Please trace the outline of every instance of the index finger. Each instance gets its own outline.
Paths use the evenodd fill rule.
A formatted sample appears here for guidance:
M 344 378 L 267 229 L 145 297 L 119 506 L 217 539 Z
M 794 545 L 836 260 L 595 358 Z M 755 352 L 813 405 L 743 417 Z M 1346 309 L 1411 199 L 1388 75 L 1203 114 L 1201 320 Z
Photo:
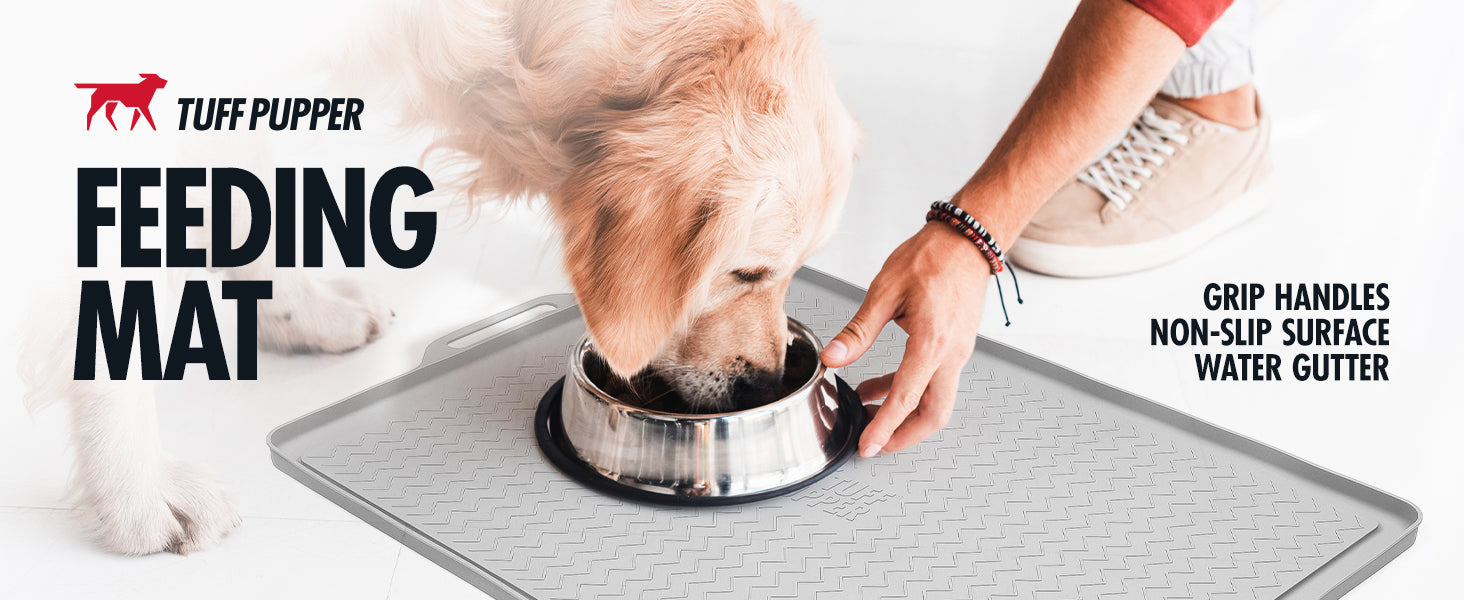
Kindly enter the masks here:
M 841 331 L 825 347 L 821 354 L 821 360 L 828 366 L 837 368 L 853 363 L 870 348 L 887 323 L 894 318 L 896 307 L 896 297 L 887 291 L 880 282 L 876 281 L 867 294 L 855 314 Z

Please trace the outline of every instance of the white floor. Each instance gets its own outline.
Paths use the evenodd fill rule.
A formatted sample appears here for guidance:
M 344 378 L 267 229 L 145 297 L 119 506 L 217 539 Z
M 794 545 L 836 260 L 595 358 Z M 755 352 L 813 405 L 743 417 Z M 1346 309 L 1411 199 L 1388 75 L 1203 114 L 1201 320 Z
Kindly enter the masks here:
M 1013 307 L 1013 327 L 1003 328 L 992 298 L 984 333 L 1287 450 L 1418 503 L 1426 515 L 1417 546 L 1347 596 L 1356 599 L 1435 598 L 1458 592 L 1450 571 L 1464 554 L 1464 409 L 1451 374 L 1460 358 L 1458 317 L 1461 201 L 1456 175 L 1464 155 L 1464 57 L 1453 39 L 1458 7 L 1425 2 L 1290 0 L 1273 9 L 1261 29 L 1258 87 L 1276 120 L 1273 210 L 1181 262 L 1142 274 L 1077 282 L 1021 274 L 1026 305 Z M 246 523 L 219 548 L 192 556 L 116 557 L 87 545 L 64 496 L 68 465 L 61 410 L 28 417 L 18 402 L 21 384 L 6 370 L 1 386 L 0 446 L 0 596 L 15 598 L 470 598 L 478 592 L 274 470 L 262 440 L 270 428 L 413 366 L 427 342 L 459 325 L 535 296 L 564 290 L 547 228 L 532 209 L 520 208 L 467 229 L 446 230 L 428 266 L 408 272 L 373 266 L 363 274 L 399 313 L 395 326 L 376 344 L 345 356 L 261 357 L 260 381 L 239 383 L 184 382 L 167 388 L 160 406 L 164 444 L 172 454 L 208 464 L 230 488 Z M 822 26 L 846 100 L 869 131 L 846 217 L 833 246 L 810 263 L 854 282 L 867 283 L 891 248 L 919 226 L 925 203 L 948 196 L 980 162 L 1034 81 L 1074 3 L 904 2 L 897 13 L 885 1 L 805 1 Z M 119 142 L 62 134 L 80 114 L 49 89 L 100 74 L 154 68 L 171 80 L 168 97 L 215 94 L 265 95 L 244 72 L 210 66 L 289 58 L 287 40 L 330 22 L 337 6 L 314 7 L 281 25 L 265 10 L 231 16 L 231 31 L 163 27 L 154 21 L 217 18 L 185 12 L 96 6 L 77 17 L 37 12 L 3 25 L 36 24 L 0 37 L 56 51 L 53 60 L 5 67 L 35 82 L 19 132 L 58 153 L 6 147 L 6 176 L 33 172 L 43 183 L 22 183 L 21 196 L 62 206 L 73 201 L 69 184 L 78 164 L 118 164 Z M 1391 381 L 1386 383 L 1200 383 L 1184 350 L 1148 347 L 1148 318 L 1202 315 L 1200 288 L 1208 282 L 1388 282 L 1394 294 Z M 282 149 L 277 165 L 387 166 L 414 162 L 421 141 L 378 133 Z M 69 216 L 23 204 L 3 244 L 12 258 L 71 238 Z M 136 164 L 160 164 L 179 133 L 164 123 Z M 267 40 L 258 59 L 235 55 L 236 42 Z M 5 314 L 19 314 L 25 296 L 9 290 Z M 37 272 L 15 257 L 6 275 Z M 5 344 L 0 364 L 14 364 L 15 345 Z M 78 50 L 110 43 L 117 51 L 99 54 Z M 155 35 L 126 38 L 129 23 Z M 252 26 L 285 31 L 255 39 Z M 5 333 L 11 341 L 20 323 L 9 320 Z

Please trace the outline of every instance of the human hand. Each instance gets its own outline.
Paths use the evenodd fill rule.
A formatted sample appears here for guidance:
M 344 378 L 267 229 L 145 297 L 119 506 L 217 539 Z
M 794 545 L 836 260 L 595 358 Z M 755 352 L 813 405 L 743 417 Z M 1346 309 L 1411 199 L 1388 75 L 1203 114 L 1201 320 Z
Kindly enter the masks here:
M 991 274 L 989 265 L 976 246 L 949 225 L 931 222 L 892 252 L 871 284 L 863 303 L 846 327 L 826 346 L 820 357 L 828 367 L 841 367 L 856 361 L 872 344 L 885 325 L 892 320 L 909 335 L 903 358 L 895 372 L 861 382 L 856 390 L 864 402 L 885 399 L 865 429 L 860 440 L 860 454 L 868 458 L 882 451 L 896 451 L 914 445 L 949 423 L 961 372 L 973 351 L 983 311 L 987 280 Z

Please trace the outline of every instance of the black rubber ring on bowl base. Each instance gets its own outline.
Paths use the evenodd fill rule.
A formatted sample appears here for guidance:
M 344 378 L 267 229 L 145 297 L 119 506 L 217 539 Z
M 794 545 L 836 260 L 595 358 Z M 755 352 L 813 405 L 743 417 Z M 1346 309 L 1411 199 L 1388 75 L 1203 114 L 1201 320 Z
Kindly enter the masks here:
M 866 420 L 866 413 L 858 396 L 850 386 L 836 376 L 836 382 L 839 394 L 840 416 L 833 429 L 834 436 L 844 436 L 844 445 L 840 453 L 821 471 L 805 479 L 774 489 L 756 493 L 727 496 L 683 496 L 658 493 L 621 484 L 605 477 L 581 459 L 564 436 L 560 408 L 565 379 L 561 378 L 545 393 L 538 406 L 535 417 L 535 432 L 540 450 L 560 471 L 572 479 L 602 493 L 636 502 L 672 506 L 722 506 L 754 502 L 787 494 L 811 485 L 834 472 L 854 455 Z

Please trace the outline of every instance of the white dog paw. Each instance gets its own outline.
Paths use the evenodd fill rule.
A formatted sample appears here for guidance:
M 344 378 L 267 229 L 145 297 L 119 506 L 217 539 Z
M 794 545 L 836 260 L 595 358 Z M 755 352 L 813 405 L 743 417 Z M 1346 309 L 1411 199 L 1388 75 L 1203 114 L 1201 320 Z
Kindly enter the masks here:
M 211 548 L 219 544 L 223 537 L 241 524 L 241 519 L 221 486 L 204 470 L 191 464 L 174 462 L 167 466 L 162 489 L 132 498 L 100 498 L 93 501 L 93 510 L 97 518 L 94 534 L 99 544 L 108 550 L 128 555 L 143 555 L 166 551 L 184 555 Z
M 277 285 L 278 295 L 261 306 L 259 318 L 259 345 L 269 350 L 300 353 L 342 353 L 357 349 L 377 339 L 393 321 L 394 313 L 380 298 L 352 278 L 341 278 L 322 283 L 302 278 L 297 285 Z
M 174 462 L 169 467 L 169 483 L 164 495 L 173 515 L 182 528 L 182 534 L 172 540 L 166 550 L 183 555 L 211 548 L 220 543 L 223 537 L 241 524 L 242 520 L 221 485 L 202 469 L 189 463 Z

